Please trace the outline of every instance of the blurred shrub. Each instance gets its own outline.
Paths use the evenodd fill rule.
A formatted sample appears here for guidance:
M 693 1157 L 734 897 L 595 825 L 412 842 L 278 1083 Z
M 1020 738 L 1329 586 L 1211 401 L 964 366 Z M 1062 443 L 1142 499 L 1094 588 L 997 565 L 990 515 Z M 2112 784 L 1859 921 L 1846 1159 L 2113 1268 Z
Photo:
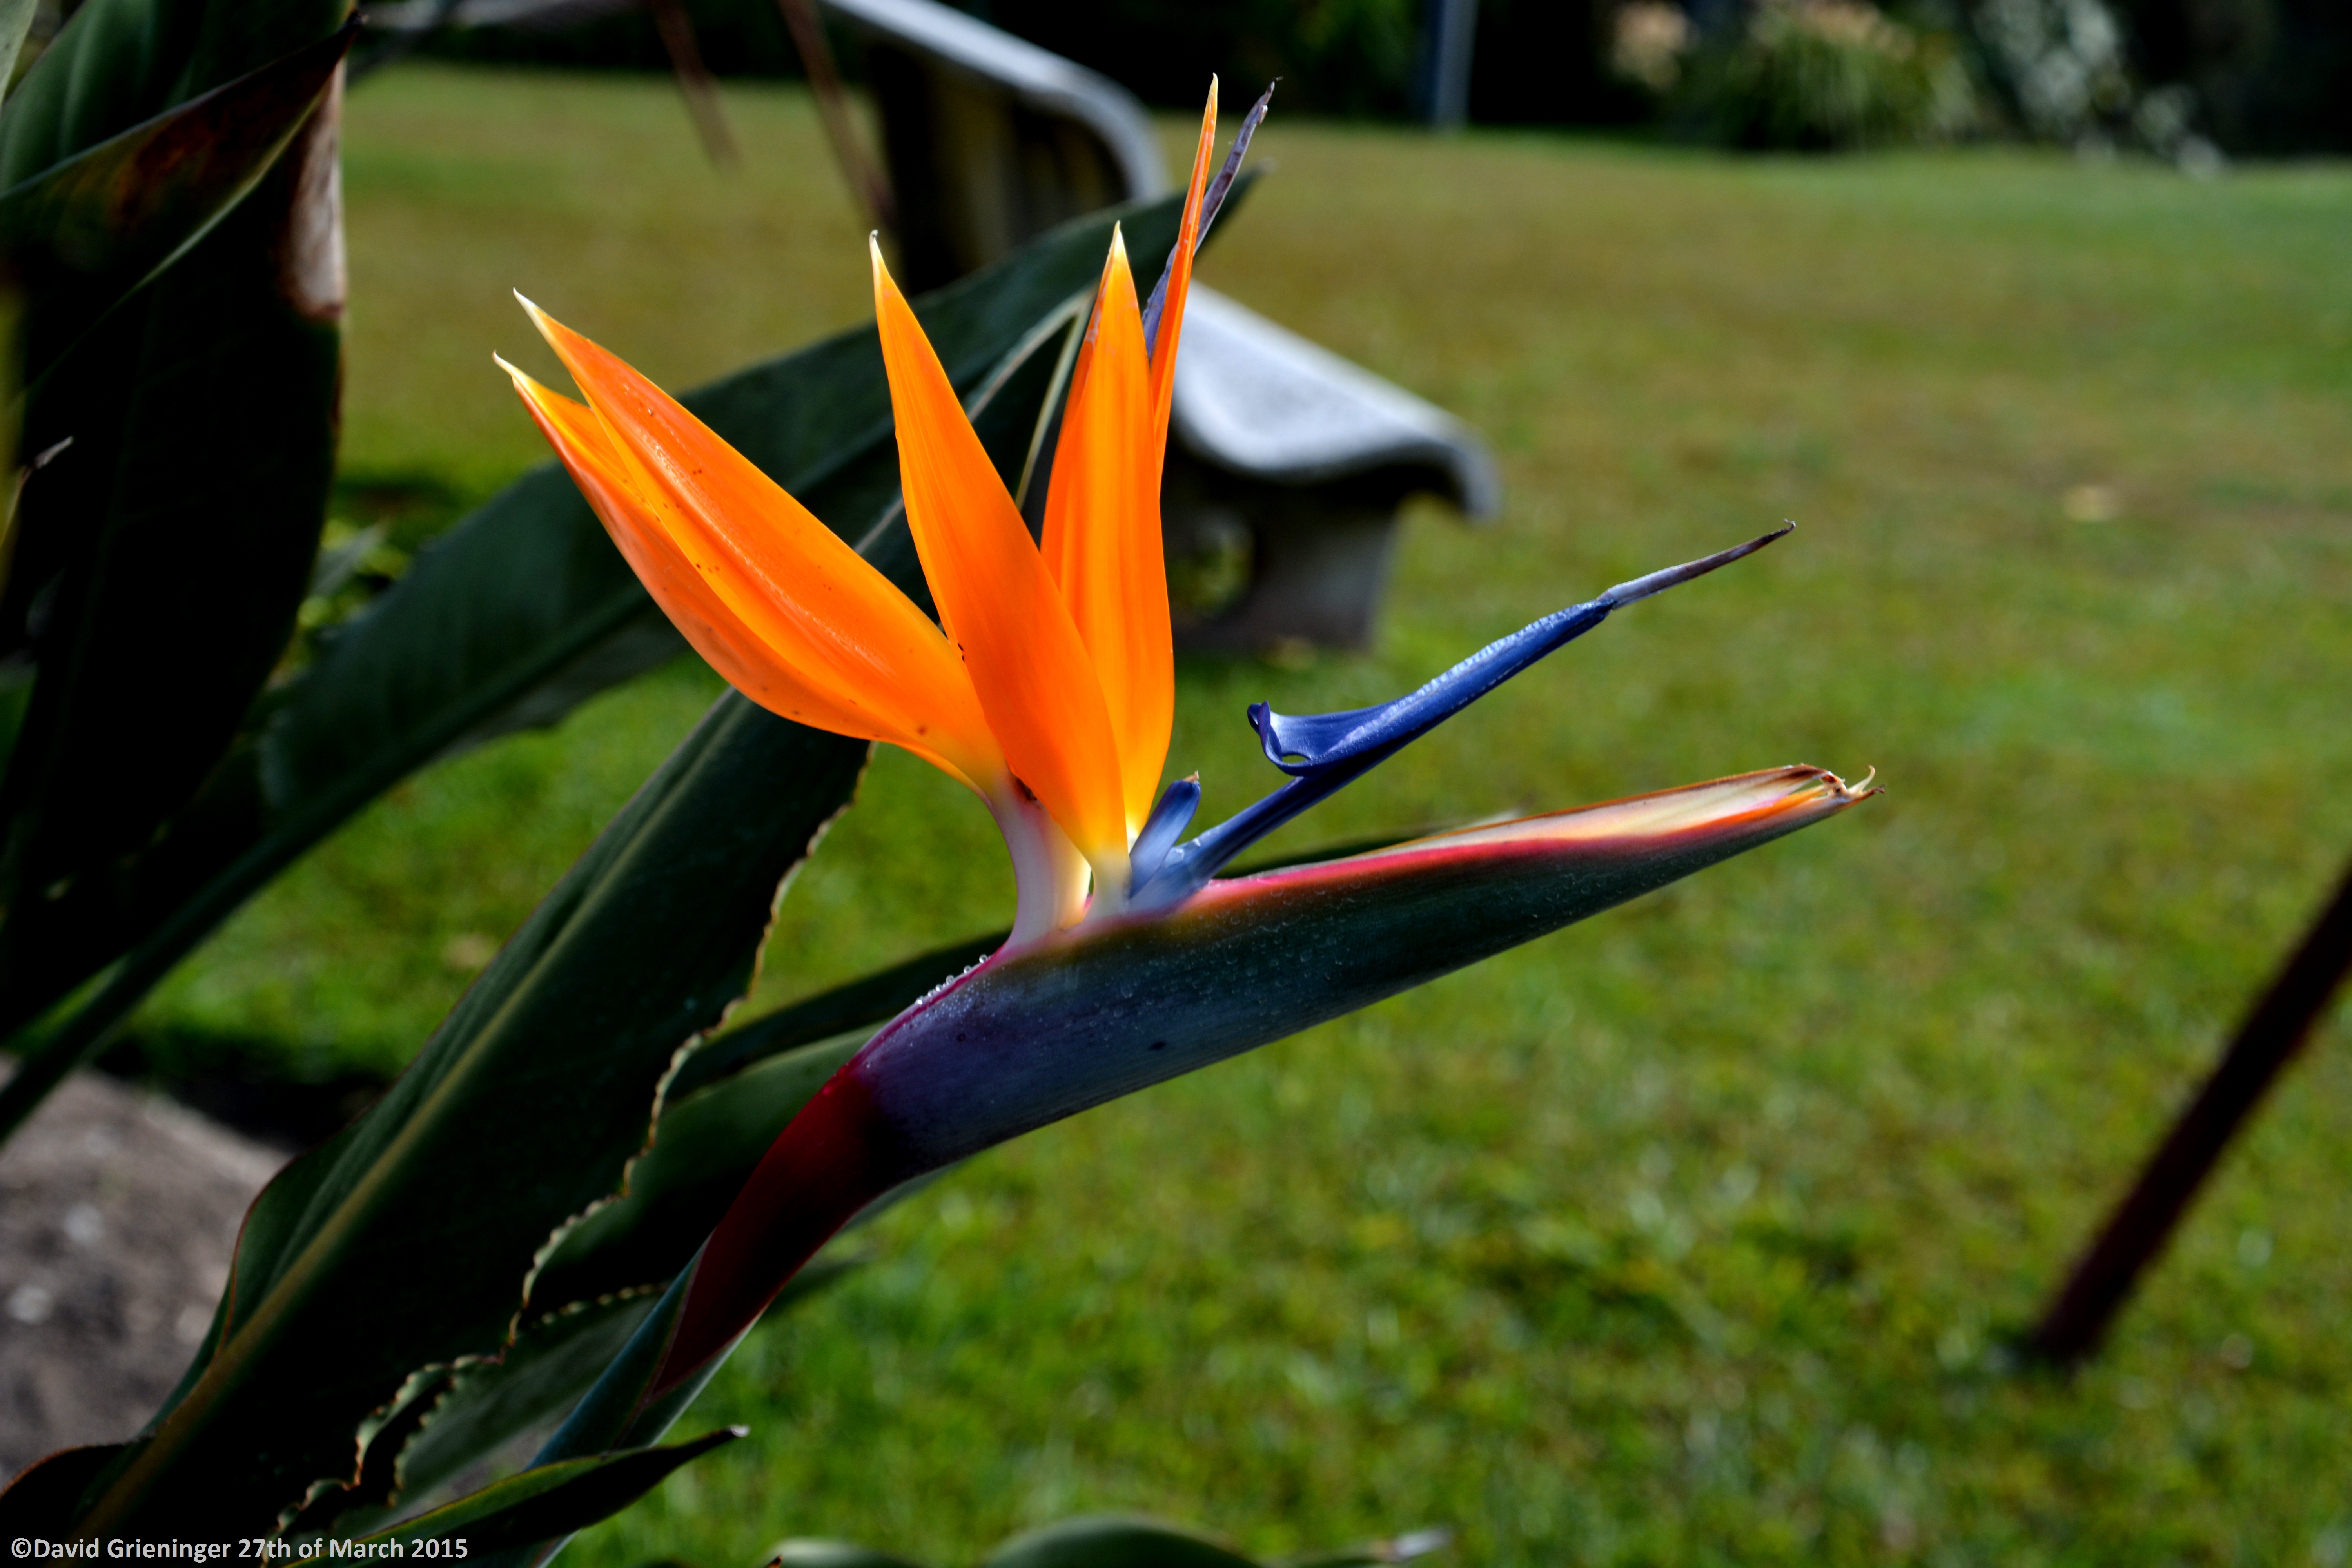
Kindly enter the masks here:
M 1610 53 L 1610 66 L 1621 78 L 1663 98 L 1680 79 L 1684 60 L 1696 41 L 1696 33 L 1685 13 L 1666 0 L 1633 0 L 1616 12 Z
M 1925 141 L 1958 132 L 1973 119 L 1973 91 L 1949 39 L 1916 30 L 1860 0 L 1762 0 L 1729 38 L 1692 51 L 1685 68 L 1677 55 L 1663 55 L 1669 31 L 1647 13 L 1664 6 L 1629 5 L 1621 10 L 1612 58 L 1628 73 L 1652 69 L 1674 85 L 1675 116 L 1689 128 L 1723 143 L 1745 148 L 1822 151 Z

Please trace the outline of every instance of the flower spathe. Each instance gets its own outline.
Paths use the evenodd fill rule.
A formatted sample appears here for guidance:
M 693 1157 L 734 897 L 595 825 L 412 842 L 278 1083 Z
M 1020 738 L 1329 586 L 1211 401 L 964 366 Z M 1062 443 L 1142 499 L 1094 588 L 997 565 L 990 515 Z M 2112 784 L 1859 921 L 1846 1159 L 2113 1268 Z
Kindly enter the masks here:
M 1130 879 L 1129 850 L 1148 819 L 1165 761 L 1173 710 L 1172 651 L 1160 534 L 1159 489 L 1191 257 L 1199 241 L 1217 112 L 1213 85 L 1178 238 L 1161 289 L 1162 327 L 1150 343 L 1123 240 L 1116 232 L 1074 374 L 1047 498 L 1042 550 L 1030 534 L 876 244 L 871 250 L 877 330 L 890 388 L 908 524 L 940 616 L 938 625 L 773 481 L 626 363 L 523 301 L 586 400 L 576 403 L 506 364 L 532 416 L 647 590 L 688 639 L 736 689 L 775 713 L 814 727 L 902 746 L 971 788 L 993 813 L 1013 859 L 1018 892 L 1013 943 L 1124 908 Z
M 1875 792 L 1814 768 L 1792 765 L 1559 813 L 1435 835 L 1360 856 L 1222 880 L 1155 917 L 1095 923 L 992 958 L 947 983 L 880 1029 L 779 1135 L 696 1259 L 651 1385 L 656 1394 L 685 1385 L 724 1355 L 795 1272 L 851 1217 L 898 1185 L 1053 1121 L 1350 1012 L 1841 813 Z

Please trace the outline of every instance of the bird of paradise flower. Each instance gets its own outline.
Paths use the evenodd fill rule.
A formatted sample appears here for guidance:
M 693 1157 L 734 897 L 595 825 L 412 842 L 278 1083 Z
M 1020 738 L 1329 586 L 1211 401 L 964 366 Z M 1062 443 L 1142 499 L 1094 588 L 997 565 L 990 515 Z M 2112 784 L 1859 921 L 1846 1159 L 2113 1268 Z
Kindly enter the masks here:
M 895 416 L 906 518 L 940 615 L 937 624 L 788 494 L 623 360 L 524 303 L 586 399 L 576 403 L 506 365 L 530 413 L 653 597 L 705 658 L 750 700 L 802 724 L 903 747 L 971 789 L 996 818 L 1015 868 L 1016 918 L 1004 947 L 887 1024 L 787 1127 L 624 1359 L 541 1458 L 643 1438 L 667 1424 L 793 1275 L 850 1217 L 897 1185 L 1026 1131 L 1369 1004 L 1836 813 L 1875 792 L 1813 767 L 1784 767 L 1573 811 L 1441 835 L 1325 864 L 1213 880 L 1240 851 L 1621 607 L 1729 563 L 1789 531 L 1622 584 L 1501 639 L 1398 700 L 1340 713 L 1290 717 L 1255 704 L 1248 715 L 1284 784 L 1216 827 L 1180 844 L 1202 797 L 1196 777 L 1159 789 L 1172 727 L 1174 676 L 1158 499 L 1192 260 L 1266 106 L 1259 100 L 1211 185 L 1217 110 L 1213 82 L 1175 247 L 1149 302 L 1139 302 L 1123 240 L 1115 235 L 1072 374 L 1039 539 L 1034 540 L 876 246 L 871 253 L 877 325 Z

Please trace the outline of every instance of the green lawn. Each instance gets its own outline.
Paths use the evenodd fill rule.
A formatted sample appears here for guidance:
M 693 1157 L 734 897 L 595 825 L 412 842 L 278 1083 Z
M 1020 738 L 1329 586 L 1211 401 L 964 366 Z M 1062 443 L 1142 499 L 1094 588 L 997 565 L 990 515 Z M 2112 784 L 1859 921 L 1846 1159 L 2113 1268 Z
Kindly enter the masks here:
M 875 1266 L 746 1345 L 690 1419 L 756 1432 L 570 1549 L 580 1568 L 621 1568 L 657 1555 L 748 1568 L 782 1534 L 840 1534 L 954 1563 L 1015 1529 L 1082 1510 L 1141 1510 L 1209 1525 L 1268 1553 L 1444 1522 L 1459 1563 L 2343 1563 L 2352 1552 L 2352 1030 L 2340 1008 L 2189 1223 L 2102 1362 L 2069 1385 L 2017 1373 L 2001 1348 L 2163 1125 L 2352 848 L 2352 170 L 2242 169 L 2218 182 L 2005 152 L 1756 162 L 1535 135 L 1419 136 L 1276 118 L 1260 145 L 1276 168 L 1203 264 L 1216 286 L 1477 423 L 1500 451 L 1509 504 L 1489 530 L 1413 512 L 1375 654 L 1184 668 L 1172 765 L 1202 772 L 1213 816 L 1267 785 L 1242 706 L 1342 707 L 1402 690 L 1490 637 L 1619 579 L 1796 519 L 1800 533 L 1749 564 L 1627 613 L 1292 829 L 1293 847 L 1400 825 L 1577 803 L 1794 760 L 1882 774 L 1890 793 L 1841 820 L 1404 998 L 1036 1135 L 985 1158 L 868 1232 Z M 669 382 L 687 384 L 856 320 L 866 307 L 861 233 L 798 93 L 730 89 L 744 166 L 709 172 L 666 83 L 400 68 L 352 94 L 347 137 L 353 293 L 345 467 L 360 484 L 478 498 L 540 453 L 488 354 L 533 350 L 515 286 Z M 350 826 L 243 915 L 148 1008 L 142 1030 L 267 1039 L 295 1071 L 397 1061 L 718 689 L 699 667 L 665 671 L 571 721 L 421 776 Z M 783 907 L 761 994 L 773 1001 L 1005 920 L 1011 884 L 984 813 L 923 767 L 888 754 Z

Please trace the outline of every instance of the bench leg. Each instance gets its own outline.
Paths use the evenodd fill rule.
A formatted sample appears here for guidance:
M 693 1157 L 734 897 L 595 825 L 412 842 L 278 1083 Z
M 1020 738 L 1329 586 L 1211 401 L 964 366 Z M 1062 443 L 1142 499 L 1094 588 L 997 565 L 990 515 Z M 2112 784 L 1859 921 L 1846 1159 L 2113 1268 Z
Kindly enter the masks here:
M 1377 505 L 1307 491 L 1276 492 L 1246 508 L 1210 504 L 1171 510 L 1164 525 L 1173 584 L 1198 577 L 1203 553 L 1232 551 L 1237 530 L 1246 534 L 1247 585 L 1228 604 L 1188 617 L 1178 604 L 1177 646 L 1190 651 L 1260 652 L 1290 641 L 1352 650 L 1369 647 L 1393 549 L 1398 517 L 1393 503 Z

